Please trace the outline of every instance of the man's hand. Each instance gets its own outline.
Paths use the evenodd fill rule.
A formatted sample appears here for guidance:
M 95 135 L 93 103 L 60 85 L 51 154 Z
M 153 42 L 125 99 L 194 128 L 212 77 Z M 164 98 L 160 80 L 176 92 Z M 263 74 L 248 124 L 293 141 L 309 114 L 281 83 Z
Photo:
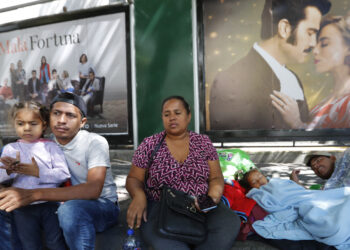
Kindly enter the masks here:
M 296 169 L 295 170 L 294 169 L 290 175 L 290 180 L 291 180 L 297 183 L 298 184 L 300 184 L 298 176 L 300 172 L 300 170 Z
M 15 188 L 5 188 L 0 190 L 0 210 L 5 210 L 6 212 L 10 212 L 17 208 L 28 205 L 34 201 L 32 193 L 32 190 L 23 189 Z

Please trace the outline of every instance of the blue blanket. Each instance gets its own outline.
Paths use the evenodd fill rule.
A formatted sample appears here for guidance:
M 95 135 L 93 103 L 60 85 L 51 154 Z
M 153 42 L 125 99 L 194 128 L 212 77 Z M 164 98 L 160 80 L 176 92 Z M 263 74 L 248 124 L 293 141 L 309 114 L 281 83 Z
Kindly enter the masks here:
M 253 199 L 270 214 L 261 221 L 256 221 L 253 226 L 257 233 L 265 238 L 276 239 L 303 240 L 316 240 L 325 244 L 334 246 L 338 249 L 350 249 L 350 187 L 341 188 L 326 190 L 308 190 L 290 180 L 275 179 L 271 179 L 268 184 L 263 186 L 258 189 L 252 189 L 246 196 Z

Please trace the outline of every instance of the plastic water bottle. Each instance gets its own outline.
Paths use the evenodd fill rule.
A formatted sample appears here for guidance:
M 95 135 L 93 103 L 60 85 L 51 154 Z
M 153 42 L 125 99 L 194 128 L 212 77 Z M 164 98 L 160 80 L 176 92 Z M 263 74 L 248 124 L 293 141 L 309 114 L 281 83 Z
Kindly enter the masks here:
M 121 249 L 126 250 L 141 250 L 140 246 L 140 242 L 137 239 L 135 235 L 134 230 L 130 228 L 127 232 L 127 237 L 124 241 L 123 248 Z

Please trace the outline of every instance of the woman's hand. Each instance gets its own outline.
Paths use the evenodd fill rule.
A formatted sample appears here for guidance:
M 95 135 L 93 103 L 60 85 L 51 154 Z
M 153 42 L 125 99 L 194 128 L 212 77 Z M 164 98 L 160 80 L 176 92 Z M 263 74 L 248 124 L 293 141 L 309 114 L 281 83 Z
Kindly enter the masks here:
M 144 183 L 146 170 L 138 167 L 134 165 L 132 165 L 126 180 L 126 188 L 132 198 L 132 201 L 129 206 L 127 213 L 127 222 L 129 227 L 133 229 L 135 225 L 137 229 L 140 228 L 142 217 L 146 223 L 147 219 L 147 200 L 146 195 L 144 189 L 145 184 Z
M 300 118 L 300 113 L 298 104 L 293 98 L 289 97 L 289 96 L 277 91 L 273 91 L 273 95 L 270 95 L 270 96 L 272 100 L 272 105 L 279 111 L 282 116 L 284 120 L 290 127 L 290 128 L 295 129 L 302 128 L 303 124 Z
M 224 188 L 224 180 L 218 159 L 214 161 L 208 161 L 209 169 L 209 177 L 208 184 L 209 182 L 208 196 L 210 196 L 217 205 L 220 201 Z
M 194 197 L 194 204 L 197 210 L 202 212 L 205 213 L 209 212 L 211 210 L 216 208 L 218 203 L 219 202 L 215 202 L 211 196 L 206 195 L 202 197 L 202 195 L 198 196 L 200 197 Z M 205 207 L 201 209 L 200 202 L 201 201 L 203 202 L 202 207 L 204 206 Z
M 132 202 L 131 202 L 127 211 L 127 223 L 129 227 L 130 228 L 134 228 L 134 224 L 137 229 L 141 226 L 141 221 L 142 217 L 145 222 L 147 221 L 147 203 L 146 196 L 141 194 L 134 197 L 133 196 Z

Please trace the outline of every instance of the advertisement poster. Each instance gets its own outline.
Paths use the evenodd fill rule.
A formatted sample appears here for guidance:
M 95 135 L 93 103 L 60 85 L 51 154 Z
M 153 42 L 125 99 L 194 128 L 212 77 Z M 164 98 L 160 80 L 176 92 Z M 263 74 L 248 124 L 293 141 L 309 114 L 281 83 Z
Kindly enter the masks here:
M 350 1 L 329 1 L 316 1 L 322 6 L 313 6 L 301 7 L 296 3 L 309 1 L 241 0 L 202 0 L 203 11 L 204 39 L 205 109 L 206 131 L 229 130 L 291 130 L 346 129 L 350 127 Z M 289 14 L 285 15 L 283 10 L 288 10 Z
M 46 105 L 60 92 L 68 91 L 81 95 L 87 103 L 88 111 L 88 123 L 84 126 L 87 130 L 102 134 L 128 134 L 128 103 L 127 57 L 125 13 L 111 14 L 67 21 L 0 33 L 0 134 L 5 136 L 14 134 L 13 127 L 8 121 L 7 115 L 12 106 L 17 102 L 34 100 Z M 87 93 L 91 93 L 88 99 Z

